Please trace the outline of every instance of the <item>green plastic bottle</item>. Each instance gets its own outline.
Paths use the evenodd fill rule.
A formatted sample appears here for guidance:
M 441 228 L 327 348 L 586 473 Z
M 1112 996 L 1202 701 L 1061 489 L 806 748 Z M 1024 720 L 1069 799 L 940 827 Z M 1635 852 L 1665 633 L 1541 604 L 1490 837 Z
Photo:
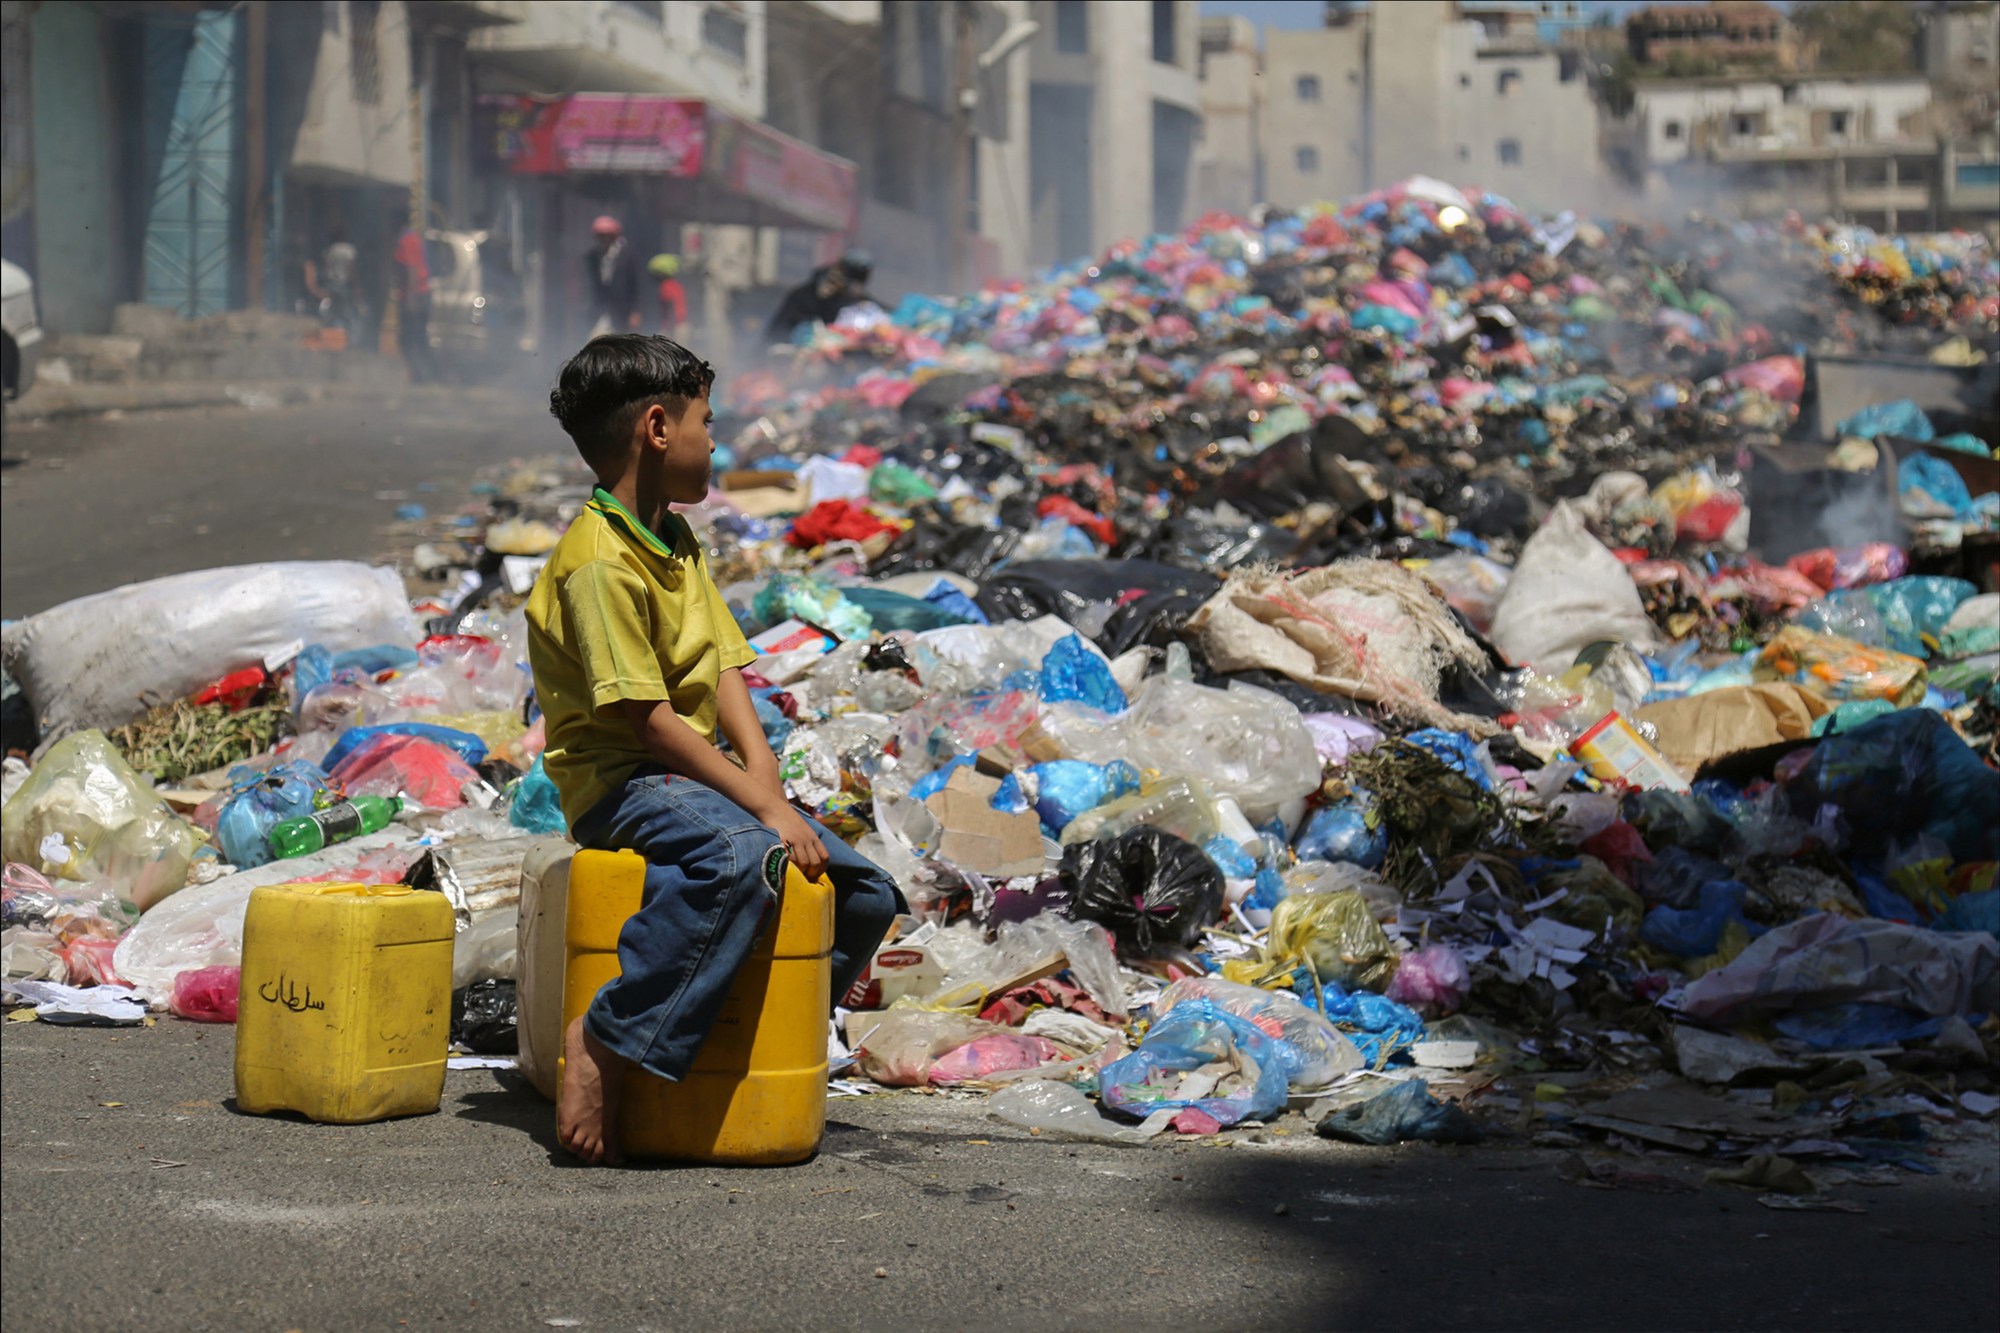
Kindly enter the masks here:
M 402 798 L 361 795 L 304 816 L 283 821 L 272 826 L 266 838 L 274 859 L 290 859 L 316 852 L 329 845 L 384 829 L 405 805 Z

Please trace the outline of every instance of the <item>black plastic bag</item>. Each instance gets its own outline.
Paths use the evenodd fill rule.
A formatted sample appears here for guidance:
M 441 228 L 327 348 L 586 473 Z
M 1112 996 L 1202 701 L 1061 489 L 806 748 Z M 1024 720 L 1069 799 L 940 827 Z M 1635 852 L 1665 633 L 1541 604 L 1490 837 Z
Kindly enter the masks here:
M 453 993 L 451 1031 L 453 1041 L 476 1054 L 491 1055 L 515 1054 L 518 1050 L 517 1021 L 518 1008 L 516 984 L 513 980 L 489 979 Z
M 1096 921 L 1110 930 L 1127 957 L 1146 957 L 1162 949 L 1191 945 L 1220 912 L 1225 888 L 1222 873 L 1200 848 L 1163 830 L 1141 826 L 1109 841 L 1081 843 L 1065 851 L 1059 874 L 1070 895 L 1070 915 L 1076 919 Z
M 1151 560 L 1042 560 L 1014 562 L 984 581 L 975 600 L 994 622 L 1013 619 L 1029 620 L 1052 613 L 1075 625 L 1093 608 L 1120 603 L 1132 591 L 1213 596 L 1221 582 L 1209 574 L 1177 568 Z
M 870 577 L 880 579 L 906 573 L 947 569 L 979 582 L 1010 553 L 1019 540 L 1018 530 L 955 527 L 931 518 L 920 518 L 916 525 L 902 533 L 869 568 Z
M 1147 594 L 1122 605 L 1112 612 L 1095 641 L 1107 655 L 1114 658 L 1136 647 L 1164 649 L 1181 638 L 1186 623 L 1209 598 L 1210 594 L 1168 592 Z
M 1361 514 L 1375 503 L 1343 461 L 1347 456 L 1371 460 L 1380 453 L 1376 444 L 1344 418 L 1332 417 L 1323 420 L 1310 431 L 1291 435 L 1232 467 L 1217 483 L 1218 493 L 1236 508 L 1257 518 L 1274 519 L 1319 501 L 1330 504 L 1343 514 Z

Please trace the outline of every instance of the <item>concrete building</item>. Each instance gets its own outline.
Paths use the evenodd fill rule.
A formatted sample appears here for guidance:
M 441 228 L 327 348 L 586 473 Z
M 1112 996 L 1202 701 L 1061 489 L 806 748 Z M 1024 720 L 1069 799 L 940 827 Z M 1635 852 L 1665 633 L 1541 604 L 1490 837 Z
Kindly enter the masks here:
M 1032 257 L 1041 264 L 1098 253 L 1115 241 L 1181 228 L 1190 218 L 1197 128 L 1200 122 L 1198 3 L 1193 0 L 1134 0 L 1094 4 L 1079 0 L 1033 0 L 1030 16 L 1040 25 L 1030 51 L 1030 221 Z
M 1725 69 L 1765 67 L 1788 70 L 1801 66 L 1803 53 L 1795 33 L 1782 11 L 1762 0 L 1711 0 L 1704 4 L 1654 4 L 1629 14 L 1624 23 L 1629 54 L 1643 66 L 1675 62 L 1708 62 Z
M 833 3 L 787 3 L 769 11 L 769 125 L 857 163 L 859 208 L 853 239 L 876 256 L 875 288 L 888 298 L 909 290 L 946 291 L 1026 270 L 1030 262 L 1028 134 L 1029 76 L 1026 48 L 1002 49 L 1028 18 L 1028 0 L 978 0 L 962 11 L 949 4 L 913 5 L 849 0 Z M 771 280 L 775 287 L 797 281 L 814 256 L 792 241 L 785 247 Z M 956 157 L 971 143 L 964 201 L 954 200 Z M 973 106 L 960 117 L 956 88 L 962 78 L 973 93 Z M 966 63 L 960 62 L 960 16 L 966 21 Z
M 1607 181 L 1598 156 L 1596 107 L 1578 53 L 1549 47 L 1541 38 L 1544 17 L 1536 4 L 1456 4 L 1446 0 L 1402 0 L 1367 11 L 1329 11 L 1333 25 L 1316 30 L 1267 32 L 1264 52 L 1266 173 L 1271 201 L 1291 207 L 1345 198 L 1417 173 L 1484 186 L 1528 206 L 1588 207 L 1605 196 Z
M 695 3 L 664 3 L 660 0 L 572 0 L 562 3 L 541 3 L 536 0 L 495 0 L 489 7 L 512 22 L 481 32 L 469 45 L 481 67 L 495 76 L 495 84 L 511 82 L 521 91 L 553 96 L 571 92 L 667 93 L 702 99 L 737 115 L 760 119 L 765 104 L 765 0 L 699 0 Z
M 1932 0 L 1919 6 L 1914 56 L 1918 70 L 1932 82 L 1944 131 L 1951 136 L 1969 138 L 1991 133 L 2000 119 L 2000 0 Z
M 1886 229 L 1920 229 L 1934 222 L 1939 146 L 1931 128 L 1931 87 L 1921 76 L 1831 77 L 1787 79 L 1748 77 L 1646 81 L 1637 85 L 1631 114 L 1607 121 L 1606 145 L 1609 158 L 1646 201 L 1676 207 L 1719 207 L 1748 216 L 1767 216 L 1795 209 L 1805 214 L 1838 216 Z
M 1199 82 L 1202 100 L 1202 118 L 1195 158 L 1196 209 L 1221 209 L 1241 216 L 1266 197 L 1263 141 L 1264 81 L 1257 28 L 1245 18 L 1220 16 L 1203 18 L 1200 30 Z

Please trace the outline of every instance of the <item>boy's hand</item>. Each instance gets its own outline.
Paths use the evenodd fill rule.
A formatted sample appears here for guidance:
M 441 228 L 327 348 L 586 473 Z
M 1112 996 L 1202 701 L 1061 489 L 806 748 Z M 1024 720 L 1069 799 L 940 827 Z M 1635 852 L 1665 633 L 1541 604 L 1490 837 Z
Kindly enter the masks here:
M 767 825 L 785 844 L 793 862 L 808 880 L 816 880 L 825 872 L 829 859 L 825 846 L 817 834 L 798 812 L 787 805 L 774 809 L 763 817 Z

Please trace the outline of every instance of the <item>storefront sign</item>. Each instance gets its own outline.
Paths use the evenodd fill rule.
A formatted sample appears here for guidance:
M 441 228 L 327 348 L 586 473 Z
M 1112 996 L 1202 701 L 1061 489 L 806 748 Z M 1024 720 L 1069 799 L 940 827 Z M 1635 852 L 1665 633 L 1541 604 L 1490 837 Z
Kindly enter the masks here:
M 559 174 L 569 172 L 617 172 L 692 177 L 702 172 L 707 104 L 699 100 L 646 95 L 580 94 L 551 102 L 512 94 L 482 97 L 481 108 L 490 121 L 489 142 L 498 161 L 514 174 Z

